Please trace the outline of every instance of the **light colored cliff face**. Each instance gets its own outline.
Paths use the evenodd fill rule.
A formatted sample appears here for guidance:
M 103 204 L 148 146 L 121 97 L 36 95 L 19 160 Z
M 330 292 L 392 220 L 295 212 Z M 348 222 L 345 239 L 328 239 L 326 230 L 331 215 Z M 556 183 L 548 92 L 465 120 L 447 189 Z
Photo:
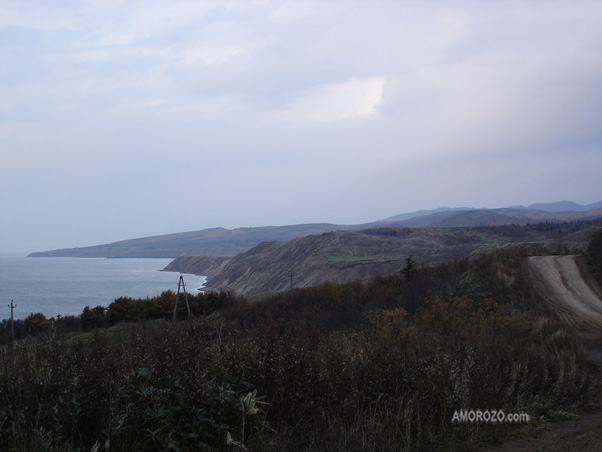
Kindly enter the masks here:
M 231 260 L 233 256 L 222 256 L 200 255 L 184 255 L 175 259 L 167 266 L 163 270 L 183 273 L 187 273 L 211 277 L 220 273 L 224 268 L 227 263 Z
M 459 257 L 457 251 L 466 249 L 466 244 L 444 246 L 435 230 L 415 230 L 402 237 L 395 237 L 353 232 L 336 232 L 301 238 L 285 242 L 275 242 L 265 243 L 233 258 L 219 275 L 209 281 L 208 286 L 213 289 L 233 289 L 240 294 L 284 290 L 292 287 L 305 287 L 328 281 L 342 282 L 357 279 L 363 279 L 380 274 L 389 274 L 403 269 L 409 256 L 413 255 L 417 263 L 435 263 Z M 475 244 L 476 248 L 481 248 L 480 244 Z
M 291 274 L 293 287 L 304 287 L 327 281 L 343 281 L 366 278 L 379 273 L 386 274 L 401 270 L 405 265 L 405 261 L 414 247 L 405 248 L 398 239 L 361 233 L 345 232 L 334 232 L 324 234 L 300 238 L 285 242 L 265 242 L 224 262 L 220 272 L 210 279 L 207 285 L 212 290 L 230 289 L 242 294 L 284 290 L 291 287 Z M 207 257 L 183 256 L 172 263 L 167 269 L 181 271 L 204 269 L 211 265 L 213 269 L 218 269 Z
M 537 235 L 529 234 L 519 235 L 513 228 L 501 229 L 442 228 L 400 229 L 385 228 L 357 232 L 339 231 L 304 237 L 282 242 L 263 242 L 249 250 L 228 258 L 221 256 L 182 256 L 169 265 L 166 270 L 194 273 L 210 276 L 206 287 L 210 290 L 233 290 L 240 294 L 247 294 L 285 290 L 294 287 L 305 287 L 328 281 L 341 282 L 357 279 L 365 279 L 379 274 L 386 275 L 402 270 L 408 257 L 412 256 L 415 263 L 428 265 L 441 263 L 459 258 L 477 256 L 502 248 L 517 246 L 544 246 L 552 248 L 559 245 L 551 233 Z M 590 233 L 587 229 L 563 237 L 562 246 L 579 252 L 586 248 Z
M 241 294 L 245 294 L 285 290 L 291 287 L 305 287 L 328 281 L 342 282 L 357 279 L 364 279 L 380 274 L 384 275 L 402 270 L 406 264 L 406 259 L 411 255 L 417 264 L 431 264 L 445 262 L 456 258 L 478 255 L 506 245 L 506 243 L 490 244 L 481 242 L 478 237 L 455 240 L 446 232 L 422 229 L 409 231 L 404 237 L 376 235 L 353 232 L 336 232 L 301 238 L 285 242 L 274 242 L 264 243 L 235 257 L 225 266 L 223 271 L 208 281 L 208 287 L 215 290 L 232 289 Z

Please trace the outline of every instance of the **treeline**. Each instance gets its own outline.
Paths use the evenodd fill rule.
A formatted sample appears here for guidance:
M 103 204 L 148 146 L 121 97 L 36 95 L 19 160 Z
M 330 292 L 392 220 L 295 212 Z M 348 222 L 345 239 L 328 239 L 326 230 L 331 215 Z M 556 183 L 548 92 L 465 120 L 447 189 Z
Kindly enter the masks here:
M 176 294 L 171 291 L 165 291 L 159 297 L 139 298 L 121 297 L 115 300 L 108 306 L 85 307 L 79 316 L 60 316 L 48 318 L 43 313 L 33 313 L 24 319 L 15 320 L 13 326 L 8 319 L 3 320 L 0 329 L 0 344 L 7 344 L 10 340 L 14 330 L 14 339 L 22 339 L 28 336 L 41 334 L 70 333 L 86 332 L 98 328 L 104 328 L 113 326 L 121 322 L 141 322 L 159 319 L 172 320 L 176 301 Z M 188 305 L 193 316 L 206 316 L 223 307 L 234 297 L 233 293 L 226 291 L 195 294 L 186 294 Z M 188 316 L 188 309 L 184 294 L 179 294 L 176 318 L 180 320 Z
M 136 322 L 162 310 L 148 307 L 141 300 L 117 301 L 112 312 L 122 312 L 120 329 L 98 329 L 80 337 L 49 330 L 0 348 L 0 450 L 216 451 L 221 450 L 278 451 L 363 451 L 474 450 L 500 440 L 515 426 L 511 424 L 456 423 L 452 419 L 458 410 L 494 410 L 531 415 L 530 427 L 544 426 L 547 419 L 573 412 L 585 398 L 592 379 L 590 368 L 574 336 L 562 325 L 533 292 L 522 270 L 523 259 L 534 250 L 514 250 L 498 252 L 475 260 L 463 260 L 434 267 L 415 267 L 408 258 L 406 271 L 343 284 L 329 283 L 283 292 L 256 303 L 229 293 L 206 295 L 195 306 L 195 316 L 174 324 L 168 321 Z M 92 328 L 113 323 L 109 306 Z M 168 296 L 162 296 L 163 318 L 170 319 Z
M 590 270 L 597 281 L 602 287 L 602 227 L 600 230 L 592 236 L 587 250 L 585 254 L 586 259 Z

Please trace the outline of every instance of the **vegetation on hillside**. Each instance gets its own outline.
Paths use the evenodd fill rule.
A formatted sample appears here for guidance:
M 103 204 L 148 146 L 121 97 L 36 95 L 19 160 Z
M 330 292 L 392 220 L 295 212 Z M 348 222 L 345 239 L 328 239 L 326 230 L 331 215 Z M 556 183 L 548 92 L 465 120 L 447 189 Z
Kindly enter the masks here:
M 15 320 L 11 327 L 9 319 L 3 320 L 0 330 L 0 344 L 7 344 L 10 340 L 13 330 L 15 339 L 21 339 L 29 336 L 43 334 L 54 336 L 62 334 L 86 332 L 95 329 L 113 326 L 121 322 L 130 323 L 161 319 L 172 321 L 176 299 L 176 294 L 171 291 L 166 291 L 157 297 L 136 299 L 128 297 L 121 297 L 112 302 L 108 307 L 98 306 L 91 308 L 87 305 L 79 316 L 59 316 L 55 318 L 47 318 L 41 313 L 32 313 L 24 320 Z M 233 293 L 226 291 L 186 295 L 192 315 L 197 317 L 206 316 L 221 308 L 235 297 Z M 187 315 L 186 299 L 181 293 L 179 297 L 176 319 L 184 319 Z
M 589 269 L 592 273 L 597 281 L 602 287 L 602 227 L 596 233 L 592 235 L 588 248 L 585 254 Z
M 34 315 L 22 324 L 31 334 L 0 347 L 0 450 L 108 450 L 119 451 L 142 450 L 363 451 L 466 450 L 478 448 L 484 440 L 495 441 L 517 425 L 453 422 L 453 414 L 460 410 L 502 410 L 506 413 L 528 413 L 533 427 L 560 413 L 576 409 L 591 382 L 590 369 L 575 339 L 533 293 L 520 268 L 527 251 L 518 249 L 432 267 L 416 266 L 410 257 L 403 272 L 343 284 L 325 283 L 314 287 L 285 291 L 256 303 L 227 292 L 188 297 L 195 317 L 187 319 L 184 303 L 180 322 L 170 323 L 174 293 L 147 300 L 121 298 L 106 308 L 86 308 L 80 317 L 47 320 Z

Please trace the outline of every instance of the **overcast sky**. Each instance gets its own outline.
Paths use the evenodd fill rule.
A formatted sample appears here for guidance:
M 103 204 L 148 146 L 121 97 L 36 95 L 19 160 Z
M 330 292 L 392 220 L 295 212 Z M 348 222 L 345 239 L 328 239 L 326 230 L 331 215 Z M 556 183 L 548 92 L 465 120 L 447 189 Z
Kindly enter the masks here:
M 227 228 L 319 222 L 358 224 L 416 210 L 449 206 L 498 207 L 565 200 L 586 204 L 602 200 L 602 2 L 596 1 L 313 1 L 55 0 L 0 0 L 0 252 L 25 252 L 100 244 L 124 239 L 222 226 Z

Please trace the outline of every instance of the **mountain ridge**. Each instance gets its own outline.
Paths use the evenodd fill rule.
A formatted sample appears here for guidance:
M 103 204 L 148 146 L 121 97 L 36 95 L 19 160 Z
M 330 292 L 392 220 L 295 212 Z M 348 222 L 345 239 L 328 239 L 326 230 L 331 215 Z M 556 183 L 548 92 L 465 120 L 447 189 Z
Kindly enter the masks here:
M 281 226 L 247 227 L 228 229 L 219 227 L 207 229 L 124 240 L 107 244 L 29 253 L 29 257 L 96 257 L 119 258 L 176 258 L 182 255 L 221 255 L 230 256 L 247 250 L 264 241 L 284 241 L 306 236 L 336 231 L 359 231 L 363 229 L 387 227 L 465 227 L 490 226 L 506 224 L 525 224 L 537 222 L 552 222 L 575 221 L 602 217 L 602 201 L 585 206 L 567 201 L 556 203 L 545 203 L 535 204 L 551 211 L 526 208 L 521 206 L 496 209 L 456 208 L 441 207 L 433 210 L 423 210 L 394 216 L 387 219 L 356 225 L 340 225 L 328 223 L 313 223 Z M 553 210 L 569 205 L 582 210 L 553 212 Z M 593 210 L 583 210 L 593 206 Z
M 597 202 L 586 205 L 582 205 L 571 201 L 558 201 L 560 202 L 544 203 L 538 203 L 532 204 L 527 208 L 538 210 L 544 210 L 550 212 L 577 211 L 584 212 L 598 209 L 602 207 L 602 201 Z

